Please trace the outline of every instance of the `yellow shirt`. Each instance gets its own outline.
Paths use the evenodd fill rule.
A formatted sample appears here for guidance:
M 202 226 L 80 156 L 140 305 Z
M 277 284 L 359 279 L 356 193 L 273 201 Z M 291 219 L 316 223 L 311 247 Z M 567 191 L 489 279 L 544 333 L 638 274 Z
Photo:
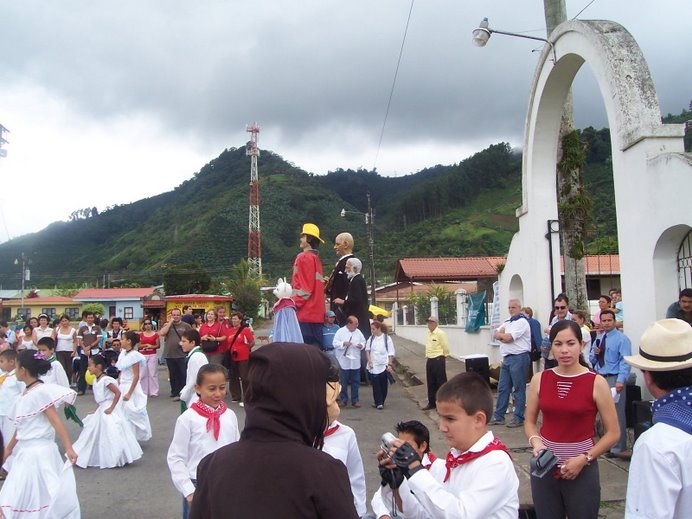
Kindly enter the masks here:
M 441 356 L 449 356 L 449 350 L 446 334 L 437 326 L 433 331 L 428 331 L 428 332 L 425 350 L 425 354 L 426 358 L 435 358 Z

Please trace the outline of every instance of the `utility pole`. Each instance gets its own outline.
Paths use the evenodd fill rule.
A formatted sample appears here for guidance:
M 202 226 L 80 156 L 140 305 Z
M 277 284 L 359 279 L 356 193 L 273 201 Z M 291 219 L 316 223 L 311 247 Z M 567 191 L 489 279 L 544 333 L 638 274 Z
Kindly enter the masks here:
M 557 194 L 559 227 L 561 235 L 565 278 L 565 288 L 572 309 L 588 309 L 584 256 L 585 248 L 586 228 L 591 208 L 591 199 L 584 188 L 582 171 L 583 167 L 583 158 L 585 151 L 574 129 L 572 93 L 570 89 L 563 110 L 558 143 L 557 166 Z M 544 10 L 548 37 L 558 25 L 567 20 L 565 0 L 544 0 Z M 552 293 L 553 298 L 557 295 Z

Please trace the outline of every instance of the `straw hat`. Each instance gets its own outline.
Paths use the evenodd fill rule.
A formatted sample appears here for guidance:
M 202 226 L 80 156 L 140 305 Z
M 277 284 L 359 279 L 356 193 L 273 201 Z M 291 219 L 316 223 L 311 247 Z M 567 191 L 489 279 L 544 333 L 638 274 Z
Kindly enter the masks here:
M 680 319 L 664 319 L 655 322 L 649 326 L 642 336 L 638 355 L 624 357 L 625 361 L 629 364 L 640 369 L 648 371 L 671 371 L 684 369 L 692 367 L 692 326 Z

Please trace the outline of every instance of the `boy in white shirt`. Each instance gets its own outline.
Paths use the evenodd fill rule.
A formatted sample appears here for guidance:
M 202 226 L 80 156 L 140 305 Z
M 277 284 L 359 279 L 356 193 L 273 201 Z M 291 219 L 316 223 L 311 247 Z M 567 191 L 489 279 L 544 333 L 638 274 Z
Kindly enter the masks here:
M 2 381 L 0 387 L 0 427 L 5 447 L 15 432 L 15 422 L 8 417 L 14 414 L 14 406 L 18 398 L 25 388 L 25 384 L 17 380 L 15 373 L 17 354 L 15 350 L 10 349 L 0 352 L 0 366 Z
M 46 383 L 54 383 L 69 388 L 70 386 L 68 378 L 65 370 L 55 354 L 55 341 L 50 337 L 44 337 L 39 339 L 37 345 L 38 351 L 42 353 L 47 360 L 51 363 L 51 367 L 45 375 L 40 376 L 41 380 Z
M 381 471 L 382 479 L 382 484 L 371 500 L 372 514 L 365 519 L 378 519 L 390 517 L 395 508 L 401 511 L 401 503 L 400 492 L 411 492 L 402 474 L 396 481 L 392 479 L 392 471 L 383 467 Z M 418 420 L 397 423 L 395 431 L 398 438 L 410 444 L 421 458 L 423 466 L 428 470 L 437 459 L 430 449 L 430 433 L 427 427 Z M 393 500 L 388 501 L 388 505 L 382 498 L 382 486 L 391 486 Z M 402 514 L 397 512 L 398 517 L 403 518 Z
M 399 439 L 394 440 L 388 454 L 380 450 L 378 458 L 382 467 L 396 469 L 406 478 L 410 492 L 401 492 L 401 510 L 407 518 L 440 518 L 517 519 L 519 506 L 518 493 L 518 481 L 512 461 L 505 447 L 487 428 L 487 422 L 493 411 L 493 397 L 487 384 L 476 372 L 460 373 L 441 386 L 436 395 L 437 412 L 440 418 L 439 429 L 447 439 L 450 449 L 444 462 L 437 461 L 426 471 L 419 455 L 411 445 Z M 388 485 L 381 489 L 384 502 L 392 502 L 392 490 Z
M 340 389 L 338 368 L 334 366 L 328 378 L 327 387 L 327 412 L 329 424 L 324 433 L 324 444 L 322 450 L 343 463 L 348 473 L 355 507 L 359 517 L 363 517 L 366 512 L 366 489 L 364 469 L 355 433 L 352 428 L 338 421 L 340 409 L 336 402 Z
M 209 363 L 207 357 L 202 351 L 200 345 L 201 338 L 198 330 L 186 330 L 181 337 L 180 345 L 183 351 L 187 354 L 186 359 L 186 364 L 187 368 L 186 375 L 186 384 L 180 392 L 180 396 L 181 402 L 185 404 L 185 409 L 189 408 L 193 403 L 199 399 L 195 387 L 196 387 L 197 375 L 201 367 Z

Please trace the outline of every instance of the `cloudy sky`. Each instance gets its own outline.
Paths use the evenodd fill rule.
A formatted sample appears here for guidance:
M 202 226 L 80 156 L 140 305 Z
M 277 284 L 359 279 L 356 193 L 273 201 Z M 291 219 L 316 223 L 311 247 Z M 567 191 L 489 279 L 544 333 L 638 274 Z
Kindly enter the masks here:
M 250 0 L 122 0 L 0 1 L 0 124 L 9 129 L 6 159 L 0 159 L 0 241 L 43 228 L 54 220 L 66 220 L 72 211 L 92 205 L 102 209 L 173 189 L 227 147 L 242 146 L 247 139 L 246 124 L 256 121 L 261 125 L 260 148 L 270 149 L 311 173 L 322 174 L 337 168 L 375 168 L 385 175 L 404 175 L 435 164 L 451 164 L 500 140 L 521 146 L 530 84 L 541 43 L 495 35 L 485 49 L 471 45 L 471 32 L 485 15 L 493 28 L 537 36 L 546 35 L 542 0 L 415 0 L 381 147 L 378 151 L 385 113 L 412 0 Z M 615 20 L 625 26 L 638 42 L 648 61 L 664 114 L 680 112 L 692 100 L 691 0 L 595 0 L 578 18 Z M 606 127 L 604 108 L 589 70 L 581 70 L 575 85 L 576 125 Z M 567 0 L 568 16 L 573 17 L 592 0 Z

